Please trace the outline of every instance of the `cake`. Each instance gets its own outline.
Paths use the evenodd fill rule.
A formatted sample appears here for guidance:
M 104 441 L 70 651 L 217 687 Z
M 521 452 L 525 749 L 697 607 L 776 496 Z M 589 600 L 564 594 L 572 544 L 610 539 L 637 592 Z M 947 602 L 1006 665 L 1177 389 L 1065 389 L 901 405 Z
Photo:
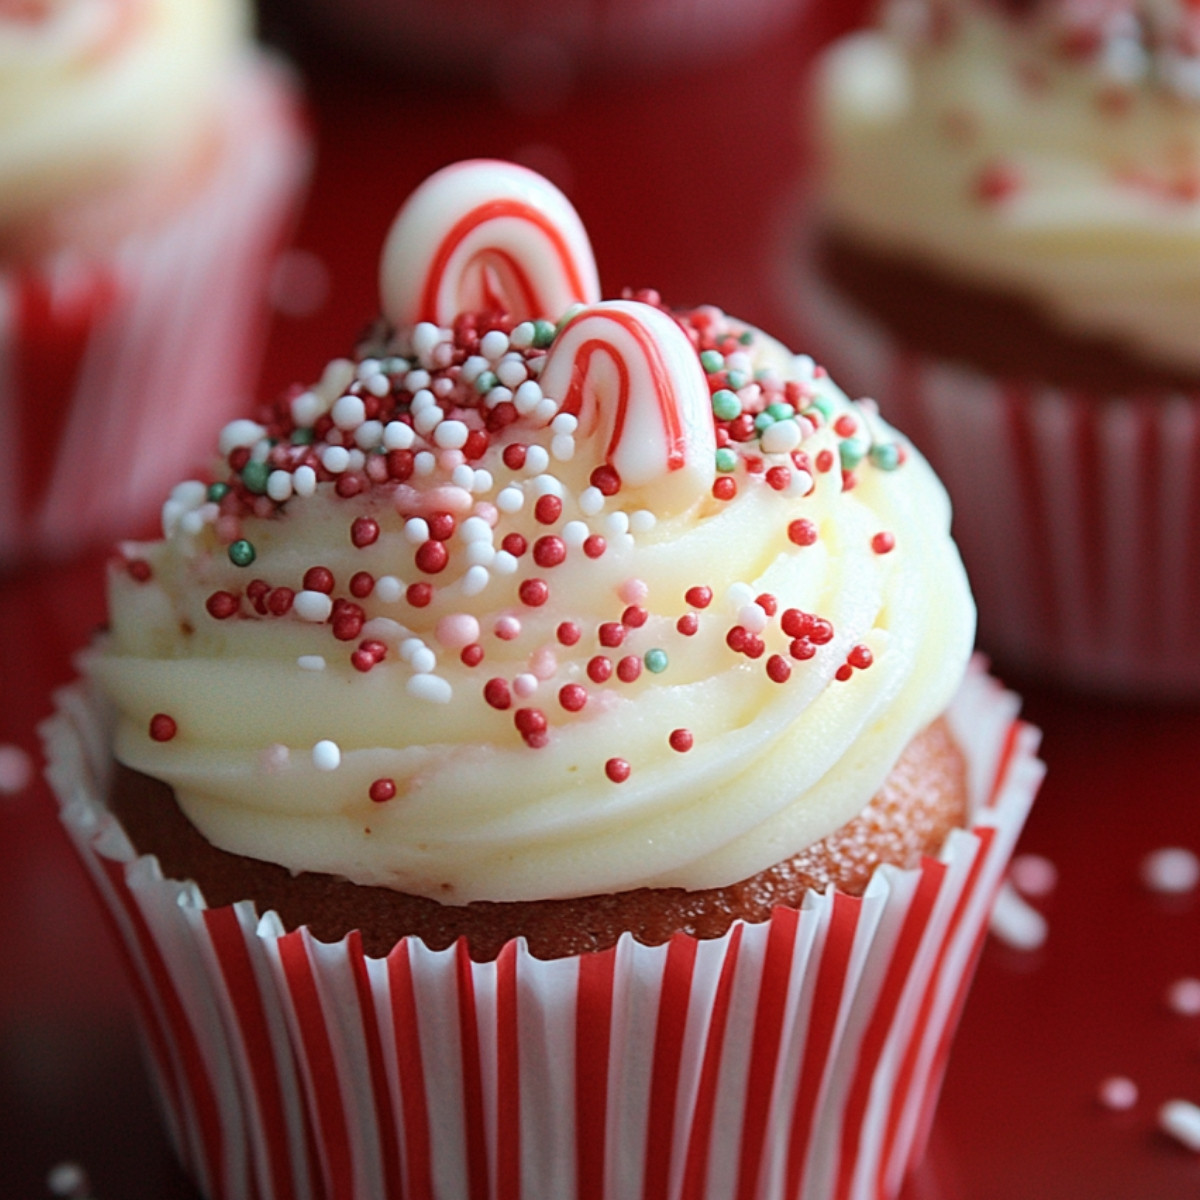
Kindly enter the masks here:
M 124 544 L 110 572 L 110 622 L 49 734 L 53 779 L 78 846 L 126 929 L 164 1045 L 199 1044 L 222 1148 L 177 1104 L 177 1142 L 203 1189 L 274 1196 L 302 1184 L 324 1193 L 465 1195 L 488 1179 L 531 1196 L 731 1194 L 892 1195 L 920 1150 L 948 1042 L 995 890 L 1038 778 L 1033 732 L 1015 719 L 1015 700 L 970 662 L 974 613 L 940 484 L 911 445 L 810 360 L 712 306 L 671 311 L 649 290 L 602 301 L 586 232 L 564 196 L 532 171 L 475 160 L 437 172 L 402 207 L 382 252 L 382 318 L 353 355 L 221 432 L 215 473 L 177 486 L 164 506 L 162 541 Z
M 1046 1 L 1018 6 L 990 2 L 902 3 L 882 5 L 877 25 L 839 41 L 823 54 L 811 93 L 818 170 L 806 211 L 800 277 L 791 281 L 807 333 L 832 370 L 876 400 L 918 442 L 948 486 L 955 506 L 955 529 L 980 607 L 980 644 L 1010 668 L 1079 686 L 1150 696 L 1195 695 L 1197 688 L 1196 530 L 1191 519 L 1200 353 L 1193 333 L 1200 254 L 1200 96 L 1196 84 L 1200 36 L 1193 8 L 1183 4 L 1087 5 Z

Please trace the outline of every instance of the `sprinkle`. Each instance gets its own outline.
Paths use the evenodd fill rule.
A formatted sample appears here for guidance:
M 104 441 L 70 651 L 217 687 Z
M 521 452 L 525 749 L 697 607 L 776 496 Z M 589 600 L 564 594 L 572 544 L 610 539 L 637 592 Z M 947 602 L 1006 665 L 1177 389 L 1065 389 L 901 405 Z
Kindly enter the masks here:
M 339 474 L 347 470 L 350 464 L 350 453 L 345 447 L 338 445 L 328 445 L 320 452 L 321 465 L 332 474 Z
M 618 493 L 621 487 L 619 474 L 611 465 L 603 464 L 592 470 L 588 483 L 605 497 L 610 497 Z
M 340 397 L 333 405 L 330 411 L 330 416 L 335 426 L 344 431 L 354 430 L 364 422 L 366 415 L 364 402 L 360 396 L 348 394 Z
M 787 530 L 789 541 L 798 546 L 810 546 L 818 540 L 818 529 L 812 521 L 801 517 L 789 523 Z
M 302 655 L 297 658 L 297 665 L 300 669 L 308 671 L 323 671 L 326 667 L 326 661 L 324 657 L 320 655 Z
M 738 463 L 738 453 L 729 447 L 723 447 L 716 450 L 715 461 L 715 467 L 718 472 L 727 474 L 736 470 Z
M 539 523 L 548 525 L 557 522 L 561 516 L 563 506 L 559 495 L 548 493 L 540 496 L 534 507 L 534 516 Z
M 511 515 L 520 511 L 524 503 L 524 493 L 521 488 L 515 485 L 508 485 L 499 492 L 496 498 L 496 505 L 501 512 Z
M 604 509 L 605 497 L 598 487 L 589 486 L 578 496 L 578 506 L 585 516 L 596 516 Z
M 359 599 L 367 598 L 373 592 L 375 585 L 375 580 L 371 573 L 366 571 L 359 571 L 352 576 L 349 583 L 349 588 L 352 595 Z
M 438 642 L 449 649 L 461 649 L 477 641 L 480 631 L 478 620 L 472 615 L 465 613 L 457 613 L 441 617 L 435 627 L 435 636 Z
M 449 552 L 443 542 L 430 539 L 419 546 L 415 556 L 415 564 L 420 571 L 427 574 L 439 574 L 446 566 L 449 559 Z
M 738 417 L 742 411 L 741 401 L 735 392 L 728 389 L 722 388 L 712 394 L 712 407 L 714 415 L 720 420 L 729 421 Z
M 689 751 L 694 746 L 694 738 L 692 732 L 685 728 L 677 728 L 670 733 L 668 741 L 673 750 L 682 753 Z
M 474 668 L 480 664 L 485 656 L 485 653 L 482 645 L 476 642 L 464 647 L 460 654 L 460 659 L 464 665 L 470 668 Z
M 847 663 L 852 667 L 858 669 L 865 669 L 871 666 L 874 660 L 871 650 L 863 644 L 857 644 L 852 648 L 847 657 Z
M 540 475 L 544 473 L 549 465 L 549 454 L 544 448 L 538 445 L 527 446 L 524 472 L 529 475 Z
M 660 648 L 652 648 L 646 652 L 643 658 L 646 669 L 655 674 L 659 674 L 665 671 L 670 663 L 666 651 Z
M 1140 874 L 1143 885 L 1152 891 L 1164 894 L 1182 894 L 1193 890 L 1200 879 L 1200 862 L 1190 850 L 1177 847 L 1166 847 L 1152 852 L 1141 861 Z
M 891 532 L 885 531 L 881 531 L 873 536 L 871 540 L 871 546 L 874 552 L 881 555 L 891 552 L 895 546 L 895 537 Z
M 322 623 L 328 619 L 332 611 L 332 599 L 325 593 L 320 591 L 305 589 L 296 594 L 293 601 L 293 611 L 303 620 L 315 623 Z
M 641 659 L 635 655 L 628 655 L 623 657 L 618 661 L 616 671 L 618 679 L 626 683 L 632 683 L 640 677 L 643 664 Z
M 694 636 L 697 632 L 699 627 L 699 620 L 697 614 L 693 613 L 685 613 L 679 617 L 676 623 L 676 628 L 679 633 L 688 637 Z
M 465 596 L 472 596 L 480 594 L 487 586 L 490 581 L 491 576 L 486 566 L 479 564 L 470 565 L 462 578 L 461 585 L 462 591 Z
M 1009 876 L 1016 888 L 1024 895 L 1032 897 L 1044 897 L 1053 892 L 1057 884 L 1058 872 L 1053 862 L 1043 856 L 1031 853 L 1023 853 L 1014 857 L 1010 865 Z
M 227 591 L 216 591 L 207 598 L 205 605 L 207 611 L 214 619 L 221 620 L 229 619 L 239 611 L 240 603 L 237 596 Z
M 631 604 L 622 612 L 621 623 L 630 628 L 639 628 L 646 624 L 648 613 L 646 609 L 636 604 Z
M 545 715 L 540 709 L 525 707 L 514 711 L 514 725 L 528 745 L 534 748 L 539 748 L 545 745 L 547 741 L 547 721 Z
M 149 735 L 152 740 L 159 742 L 166 742 L 172 740 L 177 734 L 177 723 L 172 717 L 164 713 L 156 713 L 149 721 Z
M 0 748 L 0 795 L 15 795 L 25 789 L 32 781 L 34 774 L 33 758 L 22 748 L 14 744 L 2 744 Z
M 529 578 L 522 581 L 518 588 L 518 594 L 522 603 L 529 607 L 540 607 L 546 603 L 549 597 L 549 588 L 545 581 L 538 578 Z
M 235 566 L 246 567 L 252 564 L 256 557 L 256 552 L 252 543 L 245 539 L 237 539 L 228 546 L 228 557 Z
M 65 1161 L 54 1166 L 46 1175 L 46 1188 L 54 1196 L 66 1200 L 90 1200 L 92 1189 L 91 1181 L 82 1166 L 72 1161 Z
M 303 497 L 309 497 L 315 493 L 317 482 L 316 472 L 311 466 L 302 465 L 293 472 L 292 479 L 292 486 L 296 495 Z
M 580 712 L 586 704 L 588 697 L 586 689 L 578 684 L 565 684 L 559 691 L 558 695 L 560 706 L 568 712 Z
M 411 675 L 406 684 L 406 690 L 413 698 L 435 703 L 444 704 L 449 703 L 453 695 L 452 685 L 442 677 L 427 673 Z
M 533 557 L 536 564 L 543 568 L 552 568 L 564 562 L 566 557 L 566 547 L 562 538 L 552 535 L 547 535 L 537 539 L 533 548 Z M 547 500 L 552 497 L 542 497 Z
M 713 595 L 711 588 L 704 586 L 693 586 L 686 591 L 684 598 L 687 604 L 692 608 L 705 609 L 710 605 Z
M 1200 1152 L 1200 1107 L 1184 1099 L 1175 1099 L 1165 1103 L 1159 1110 L 1158 1117 L 1159 1126 L 1166 1133 L 1175 1138 L 1190 1150 Z
M 221 430 L 218 441 L 219 454 L 223 457 L 227 457 L 236 449 L 249 448 L 267 435 L 267 428 L 249 419 L 237 419 L 229 423 Z
M 786 658 L 778 654 L 773 654 L 766 663 L 766 671 L 769 677 L 773 682 L 781 684 L 790 679 L 791 667 Z
M 382 443 L 387 450 L 406 450 L 411 448 L 415 437 L 413 428 L 408 424 L 399 420 L 390 422 L 384 427 Z
M 539 681 L 537 675 L 531 672 L 522 672 L 515 676 L 512 682 L 512 691 L 518 698 L 526 699 L 535 694 L 537 690 Z
M 1166 994 L 1166 1002 L 1171 1011 L 1182 1016 L 1193 1016 L 1200 1015 L 1200 980 L 1192 977 L 1184 977 L 1172 983 L 1168 988 Z
M 488 680 L 483 689 L 483 697 L 488 705 L 498 710 L 506 710 L 511 706 L 512 702 L 511 690 L 507 681 L 500 677 L 496 677 Z
M 737 614 L 739 623 L 749 632 L 753 634 L 760 634 L 765 630 L 768 624 L 768 616 L 761 605 L 756 602 L 751 602 L 740 607 Z
M 493 627 L 493 632 L 497 638 L 508 641 L 515 640 L 521 632 L 521 623 L 517 617 L 510 615 L 498 617 Z
M 587 663 L 586 670 L 589 678 L 596 683 L 606 682 L 612 676 L 612 663 L 608 657 L 602 655 L 592 656 Z
M 787 453 L 799 446 L 801 439 L 801 429 L 797 422 L 789 419 L 777 421 L 764 431 L 761 440 L 762 450 L 766 453 Z
M 592 534 L 583 542 L 583 549 L 586 556 L 592 559 L 598 559 L 605 553 L 607 546 L 606 538 L 598 534 Z
M 307 590 L 316 591 L 328 594 L 332 593 L 335 585 L 335 578 L 331 570 L 323 566 L 314 566 L 307 569 L 303 577 L 303 587 Z
M 351 526 L 351 541 L 356 548 L 364 548 L 377 541 L 380 531 L 378 523 L 372 518 L 364 516 L 355 519 Z
M 337 769 L 341 762 L 341 751 L 337 743 L 328 739 L 322 739 L 315 744 L 312 751 L 312 761 L 315 768 L 322 771 L 332 771 Z
M 1097 1100 L 1104 1107 L 1113 1111 L 1127 1111 L 1137 1104 L 1139 1093 L 1136 1083 L 1127 1076 L 1109 1076 L 1101 1082 L 1097 1092 Z
M 621 646 L 625 636 L 625 627 L 619 622 L 606 622 L 601 624 L 598 630 L 598 637 L 601 645 L 610 648 Z
M 1042 946 L 1047 936 L 1048 928 L 1045 918 L 1025 901 L 1011 884 L 1005 881 L 1000 886 L 990 920 L 990 930 L 1001 941 L 1014 949 L 1022 951 L 1032 951 Z
M 716 479 L 712 486 L 712 494 L 716 499 L 727 502 L 733 499 L 737 493 L 737 483 L 731 476 L 727 475 Z
M 392 778 L 378 778 L 371 783 L 368 793 L 371 800 L 376 803 L 385 803 L 393 799 L 397 794 L 396 784 Z
M 578 643 L 582 635 L 581 627 L 575 621 L 564 621 L 557 626 L 556 637 L 561 645 L 572 646 Z
M 397 577 L 390 575 L 382 575 L 375 581 L 374 594 L 379 601 L 389 604 L 398 602 L 404 591 L 404 585 Z
M 605 764 L 605 772 L 609 780 L 615 783 L 623 783 L 628 779 L 631 773 L 631 766 L 626 760 L 616 757 L 607 760 Z
M 429 583 L 424 581 L 411 583 L 405 590 L 405 598 L 408 604 L 415 608 L 423 608 L 428 606 L 432 601 L 434 594 L 433 586 Z

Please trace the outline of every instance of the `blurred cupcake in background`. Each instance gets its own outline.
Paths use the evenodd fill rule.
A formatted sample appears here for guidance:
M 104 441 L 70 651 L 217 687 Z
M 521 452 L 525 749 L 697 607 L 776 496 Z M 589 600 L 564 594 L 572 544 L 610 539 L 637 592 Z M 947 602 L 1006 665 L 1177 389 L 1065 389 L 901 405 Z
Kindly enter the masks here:
M 154 518 L 178 473 L 191 465 L 194 446 L 245 406 L 263 325 L 265 284 L 306 174 L 308 151 L 290 79 L 253 48 L 245 6 L 235 0 L 10 0 L 0 4 L 0 483 L 0 564 L 69 553 Z
M 910 433 L 946 482 L 955 504 L 955 528 L 979 604 L 981 644 L 1013 668 L 1050 674 L 1072 684 L 1153 695 L 1200 693 L 1200 407 L 1200 11 L 1190 4 L 1107 0 L 1001 4 L 972 0 L 902 0 L 882 6 L 876 27 L 833 44 L 819 64 L 814 101 L 820 172 L 804 244 L 798 297 L 807 334 L 839 379 L 878 398 L 884 412 Z

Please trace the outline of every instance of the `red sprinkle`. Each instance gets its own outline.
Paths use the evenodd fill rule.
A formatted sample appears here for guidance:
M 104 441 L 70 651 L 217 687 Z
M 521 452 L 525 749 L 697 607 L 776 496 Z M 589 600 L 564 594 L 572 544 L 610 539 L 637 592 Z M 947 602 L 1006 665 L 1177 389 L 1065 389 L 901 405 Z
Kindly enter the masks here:
M 539 497 L 534 507 L 534 516 L 539 523 L 549 525 L 555 523 L 561 516 L 563 507 L 561 499 L 557 495 L 545 494 Z
M 254 579 L 246 586 L 246 596 L 252 603 L 256 611 L 263 616 L 267 614 L 266 598 L 271 589 L 267 581 L 260 579 Z
M 618 472 L 611 465 L 603 464 L 594 469 L 589 478 L 590 484 L 595 487 L 606 497 L 615 495 L 620 489 L 621 483 Z
M 835 678 L 839 681 L 843 682 L 849 680 L 853 673 L 853 668 L 847 663 L 843 663 L 835 673 Z
M 676 627 L 679 633 L 689 637 L 695 635 L 698 630 L 699 624 L 698 616 L 694 613 L 687 613 L 680 616 L 676 623 Z
M 582 635 L 581 627 L 573 621 L 564 621 L 557 626 L 556 635 L 559 643 L 566 646 L 572 646 L 578 643 Z
M 444 542 L 453 536 L 457 526 L 454 516 L 447 512 L 435 512 L 427 518 L 430 538 L 434 540 Z
M 471 668 L 478 666 L 484 657 L 484 650 L 481 644 L 477 643 L 471 643 L 463 648 L 460 654 L 460 658 L 464 665 Z
M 586 689 L 578 684 L 566 684 L 559 690 L 559 702 L 564 709 L 570 712 L 578 712 L 585 706 L 588 697 Z
M 632 683 L 638 679 L 642 670 L 642 659 L 635 655 L 628 655 L 620 658 L 616 669 L 618 678 L 624 683 Z
M 394 781 L 389 778 L 379 778 L 372 782 L 369 789 L 369 798 L 376 803 L 384 803 L 393 799 L 396 795 L 397 790 Z
M 526 538 L 518 532 L 511 532 L 504 537 L 501 544 L 501 548 L 516 558 L 520 558 L 526 551 L 528 544 Z
M 624 640 L 625 632 L 624 626 L 618 622 L 605 622 L 600 625 L 598 632 L 599 641 L 602 646 L 613 648 L 620 646 Z
M 238 612 L 240 607 L 240 602 L 237 596 L 227 591 L 218 591 L 211 594 L 206 601 L 206 610 L 214 619 L 223 620 L 230 618 Z
M 871 541 L 872 549 L 878 554 L 886 554 L 895 548 L 895 539 L 893 533 L 886 531 L 882 531 L 874 535 Z
M 767 660 L 766 667 L 767 674 L 773 682 L 782 683 L 787 681 L 791 673 L 791 666 L 782 655 L 774 654 Z
M 492 707 L 499 710 L 504 710 L 510 708 L 512 701 L 511 691 L 508 682 L 499 676 L 488 680 L 483 689 L 483 695 L 486 702 Z
M 739 624 L 732 627 L 728 632 L 726 636 L 727 645 L 733 650 L 738 653 L 743 653 L 746 647 L 748 638 L 751 636 L 745 628 Z
M 545 714 L 539 709 L 529 707 L 517 708 L 514 714 L 514 724 L 527 743 L 536 747 L 546 744 L 544 736 L 547 730 L 547 720 Z
M 768 469 L 765 476 L 766 483 L 774 490 L 783 491 L 789 486 L 791 479 L 791 471 L 785 466 L 776 465 Z
M 858 427 L 857 422 L 853 417 L 848 414 L 842 414 L 834 423 L 834 431 L 842 438 L 849 438 L 854 436 Z
M 146 582 L 151 578 L 152 572 L 151 566 L 145 559 L 135 558 L 127 561 L 126 566 L 129 575 L 137 582 Z
M 707 608 L 712 600 L 713 594 L 711 588 L 704 586 L 692 586 L 685 594 L 685 600 L 690 607 L 701 609 Z
M 765 651 L 765 644 L 762 638 L 757 635 L 752 634 L 748 634 L 742 652 L 748 657 L 752 659 L 759 659 Z
M 365 673 L 369 671 L 375 666 L 377 661 L 375 657 L 364 649 L 360 647 L 351 654 L 351 664 L 359 671 Z
M 852 648 L 847 657 L 847 661 L 852 668 L 865 669 L 871 666 L 873 662 L 873 655 L 868 646 L 861 644 L 857 644 Z
M 421 544 L 416 551 L 415 562 L 419 570 L 427 574 L 438 574 L 446 567 L 449 557 L 449 553 L 444 543 L 430 539 Z
M 811 520 L 804 518 L 791 521 L 787 528 L 787 534 L 790 541 L 797 546 L 808 546 L 814 544 L 818 538 L 818 531 L 816 526 Z
M 352 641 L 360 635 L 366 617 L 358 606 L 349 604 L 341 609 L 334 612 L 330 621 L 332 631 L 335 638 L 342 641 Z
M 611 677 L 612 671 L 612 662 L 607 656 L 597 655 L 590 659 L 586 668 L 589 678 L 596 683 L 603 683 Z
M 166 742 L 172 740 L 177 734 L 177 723 L 172 717 L 164 713 L 155 713 L 149 723 L 149 736 L 156 742 Z
M 359 648 L 372 656 L 376 662 L 383 661 L 387 655 L 387 648 L 385 643 L 377 639 L 366 639 L 361 644 Z
M 303 585 L 305 590 L 316 591 L 331 594 L 335 584 L 334 574 L 328 568 L 321 566 L 314 566 L 307 570 L 303 578 Z
M 834 635 L 833 625 L 826 619 L 819 617 L 813 617 L 807 636 L 815 645 L 823 645 L 831 641 Z
M 816 467 L 819 472 L 825 473 L 831 470 L 834 465 L 835 459 L 834 453 L 830 449 L 826 448 L 821 450 L 817 455 L 816 460 Z
M 974 199 L 983 204 L 992 205 L 1003 201 L 1021 189 L 1024 181 L 1020 171 L 1014 165 L 1002 162 L 994 162 L 984 166 L 976 176 L 972 189 Z
M 562 538 L 555 535 L 547 535 L 537 539 L 533 547 L 533 557 L 536 564 L 543 568 L 551 568 L 561 564 L 566 559 L 566 546 Z
M 412 607 L 423 608 L 429 605 L 433 599 L 434 591 L 433 586 L 426 582 L 414 582 L 406 588 L 406 600 Z
M 774 616 L 777 610 L 777 601 L 775 596 L 769 593 L 763 593 L 756 597 L 755 601 L 769 617 Z
M 737 495 L 737 483 L 731 475 L 721 475 L 714 482 L 712 486 L 712 495 L 717 499 L 723 501 L 730 501 Z
M 689 751 L 694 746 L 694 737 L 690 730 L 683 728 L 679 728 L 672 731 L 669 736 L 669 744 L 673 750 L 682 753 Z
M 504 464 L 510 469 L 515 471 L 520 470 L 524 467 L 526 458 L 526 445 L 519 443 L 511 443 L 505 447 L 502 456 Z
M 583 544 L 583 549 L 586 556 L 593 559 L 601 557 L 606 552 L 606 541 L 601 535 L 593 534 L 586 538 Z
M 549 588 L 545 581 L 537 578 L 529 578 L 521 582 L 518 589 L 518 593 L 522 603 L 529 607 L 539 607 L 545 604 L 549 597 Z
M 631 628 L 639 628 L 643 626 L 648 618 L 648 613 L 646 609 L 638 605 L 630 605 L 624 610 L 621 620 L 624 625 Z
M 486 431 L 481 429 L 475 429 L 470 432 L 462 449 L 463 456 L 466 461 L 478 461 L 487 451 L 490 439 Z
M 268 596 L 266 602 L 267 609 L 272 615 L 279 616 L 285 615 L 292 607 L 294 599 L 294 591 L 287 587 L 279 587 L 272 590 Z
M 795 659 L 802 661 L 810 659 L 816 654 L 816 646 L 806 638 L 796 638 L 790 643 L 789 650 L 790 655 Z
M 790 637 L 804 637 L 811 631 L 813 618 L 801 610 L 790 608 L 783 611 L 780 622 L 782 630 Z
M 631 774 L 630 764 L 624 759 L 615 757 L 607 760 L 605 767 L 605 773 L 610 780 L 615 783 L 625 782 Z
M 350 580 L 349 587 L 351 594 L 360 599 L 365 598 L 370 595 L 374 588 L 375 582 L 373 575 L 366 571 L 361 571 L 354 574 Z

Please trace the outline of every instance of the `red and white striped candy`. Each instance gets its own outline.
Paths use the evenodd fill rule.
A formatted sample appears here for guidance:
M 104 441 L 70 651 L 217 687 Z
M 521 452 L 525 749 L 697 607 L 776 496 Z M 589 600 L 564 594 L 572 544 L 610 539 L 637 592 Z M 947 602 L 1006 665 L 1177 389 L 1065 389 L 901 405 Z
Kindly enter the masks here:
M 410 326 L 424 320 L 447 327 L 461 312 L 506 311 L 517 321 L 542 318 L 556 320 L 574 304 L 595 302 L 601 295 L 592 250 L 580 218 L 564 195 L 542 176 L 513 164 L 489 160 L 472 160 L 451 165 L 430 177 L 408 198 L 391 227 L 382 252 L 380 285 L 384 315 L 396 326 Z
M 682 510 L 711 489 L 715 476 L 715 440 L 708 385 L 693 346 L 678 324 L 659 309 L 634 301 L 615 300 L 581 309 L 563 328 L 549 353 L 539 381 L 543 392 L 559 401 L 561 411 L 578 417 L 577 443 L 601 439 L 603 460 L 616 470 L 624 487 L 652 488 L 656 510 L 666 513 Z

